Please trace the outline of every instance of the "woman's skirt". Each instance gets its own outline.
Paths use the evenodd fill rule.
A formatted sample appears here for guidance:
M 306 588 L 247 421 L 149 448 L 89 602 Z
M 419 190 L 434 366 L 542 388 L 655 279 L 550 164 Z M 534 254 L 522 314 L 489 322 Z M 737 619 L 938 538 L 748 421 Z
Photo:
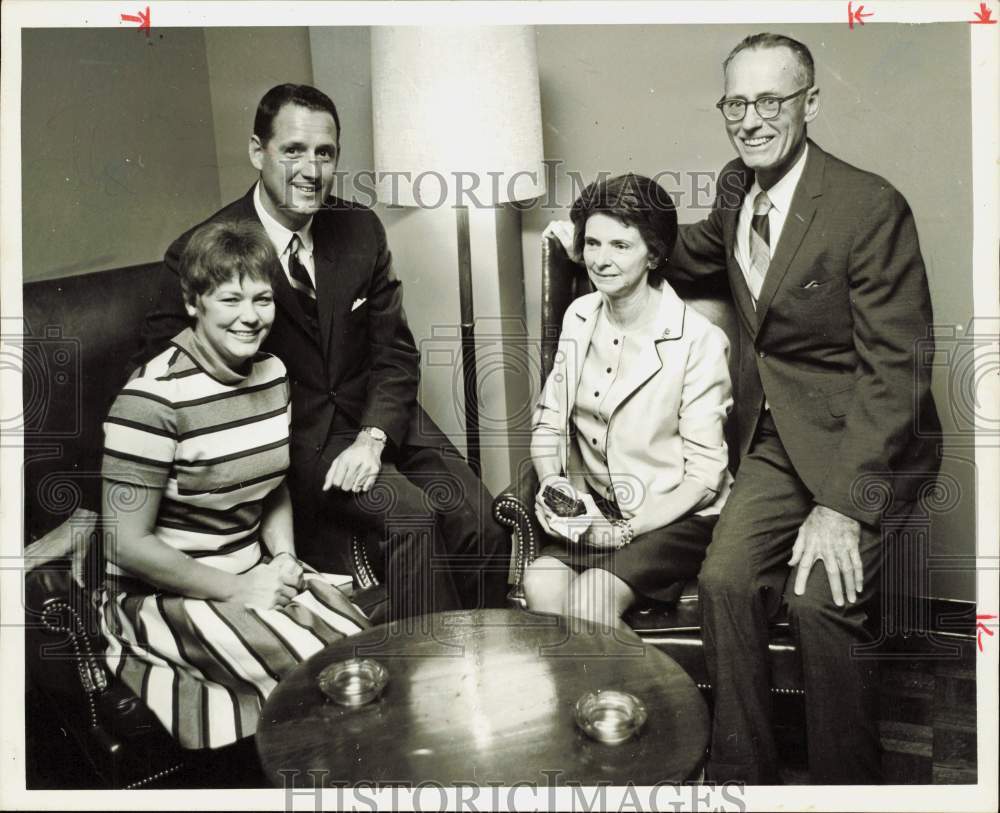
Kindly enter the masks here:
M 676 591 L 670 591 L 672 585 L 697 577 L 719 515 L 702 516 L 690 515 L 671 524 L 635 537 L 631 544 L 619 550 L 594 548 L 581 543 L 573 544 L 548 538 L 551 543 L 542 548 L 541 555 L 554 557 L 578 572 L 593 568 L 608 571 L 629 585 L 637 595 L 653 600 L 664 601 L 672 598 Z
M 307 575 L 305 589 L 283 608 L 263 610 L 229 602 L 188 598 L 164 593 L 103 589 L 100 595 L 100 624 L 109 644 L 105 655 L 108 666 L 156 715 L 184 749 L 219 748 L 255 733 L 263 703 L 281 678 L 296 665 L 328 644 L 362 629 L 334 606 L 331 597 L 335 588 L 317 576 Z

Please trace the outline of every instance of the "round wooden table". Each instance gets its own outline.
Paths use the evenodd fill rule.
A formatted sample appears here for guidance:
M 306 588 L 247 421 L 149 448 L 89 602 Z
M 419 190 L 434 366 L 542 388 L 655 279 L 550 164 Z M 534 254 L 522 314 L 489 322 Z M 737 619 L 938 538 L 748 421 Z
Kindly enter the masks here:
M 421 782 L 495 784 L 535 783 L 540 786 L 605 783 L 646 785 L 690 779 L 702 766 L 709 733 L 706 704 L 692 680 L 672 659 L 631 633 L 517 609 L 443 613 L 380 626 L 327 647 L 288 673 L 266 702 L 255 741 L 267 776 L 277 786 L 313 787 L 313 776 L 329 787 L 360 782 L 417 784 Z M 606 745 L 588 738 L 574 723 L 574 705 L 583 692 L 600 689 L 631 691 L 645 703 L 649 717 L 639 737 L 619 745 Z M 341 707 L 326 698 L 317 687 L 317 674 L 329 664 L 352 657 L 373 657 L 387 668 L 390 680 L 381 698 L 364 707 Z

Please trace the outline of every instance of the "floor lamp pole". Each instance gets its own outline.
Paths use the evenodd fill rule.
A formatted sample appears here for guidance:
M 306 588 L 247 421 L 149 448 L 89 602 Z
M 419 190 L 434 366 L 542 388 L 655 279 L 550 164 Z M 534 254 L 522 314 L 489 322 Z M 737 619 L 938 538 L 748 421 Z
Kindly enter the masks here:
M 481 464 L 476 351 L 474 329 L 474 316 L 469 212 L 467 206 L 456 206 L 459 286 L 463 377 L 464 385 L 465 415 L 468 463 L 477 475 L 481 475 Z

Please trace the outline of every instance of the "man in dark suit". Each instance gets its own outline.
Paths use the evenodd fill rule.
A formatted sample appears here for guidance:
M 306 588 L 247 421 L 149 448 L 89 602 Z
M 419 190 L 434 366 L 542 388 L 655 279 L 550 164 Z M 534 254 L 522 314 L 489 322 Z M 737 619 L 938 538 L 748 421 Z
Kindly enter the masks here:
M 872 783 L 880 780 L 876 673 L 871 659 L 852 655 L 852 647 L 873 640 L 874 602 L 884 555 L 879 523 L 888 512 L 905 517 L 921 486 L 936 475 L 938 460 L 934 444 L 916 431 L 938 426 L 925 354 L 918 358 L 916 341 L 927 338 L 933 314 L 913 216 L 904 198 L 886 180 L 843 163 L 807 139 L 806 128 L 820 110 L 812 57 L 805 45 L 780 35 L 760 34 L 744 39 L 725 60 L 725 93 L 718 105 L 739 157 L 721 170 L 714 209 L 705 221 L 683 228 L 670 265 L 676 273 L 691 276 L 727 273 L 741 325 L 734 393 L 737 404 L 740 463 L 733 490 L 720 518 L 699 579 L 706 658 L 713 687 L 714 713 L 708 778 L 766 784 L 777 781 L 777 757 L 772 729 L 767 624 L 782 605 L 786 605 L 803 660 L 810 777 L 816 783 Z
M 292 402 L 290 487 L 295 513 L 296 547 L 302 559 L 321 569 L 350 573 L 349 528 L 374 528 L 389 544 L 386 572 L 392 617 L 479 606 L 502 606 L 506 590 L 510 540 L 490 516 L 491 495 L 416 402 L 420 360 L 403 311 L 401 286 L 393 270 L 383 225 L 370 209 L 331 196 L 342 131 L 336 107 L 325 94 L 309 86 L 286 84 L 270 89 L 258 105 L 249 146 L 250 160 L 261 176 L 251 191 L 209 218 L 259 221 L 273 243 L 282 266 L 275 292 L 277 316 L 263 349 L 278 356 L 287 366 Z M 155 306 L 146 319 L 143 356 L 149 359 L 188 323 L 176 274 L 179 258 L 194 228 L 170 245 Z

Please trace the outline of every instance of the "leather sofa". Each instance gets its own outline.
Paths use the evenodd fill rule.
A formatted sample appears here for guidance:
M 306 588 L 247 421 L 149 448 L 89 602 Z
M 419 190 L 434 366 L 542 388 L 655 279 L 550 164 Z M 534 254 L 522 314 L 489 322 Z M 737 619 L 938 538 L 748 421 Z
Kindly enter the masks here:
M 141 702 L 109 673 L 98 656 L 103 647 L 90 594 L 99 581 L 103 563 L 96 512 L 100 497 L 101 424 L 111 402 L 125 380 L 127 361 L 136 349 L 136 337 L 155 288 L 157 263 L 49 281 L 27 283 L 23 289 L 23 391 L 25 538 L 26 673 L 29 702 L 25 709 L 28 741 L 36 746 L 28 758 L 46 759 L 50 750 L 69 752 L 73 749 L 48 740 L 58 736 L 68 737 L 100 786 L 119 788 L 148 786 L 183 771 L 189 759 Z M 40 770 L 29 763 L 29 777 Z
M 681 664 L 697 684 L 706 691 L 711 689 L 704 661 L 696 580 L 677 586 L 673 601 L 640 603 L 630 610 L 625 620 L 643 639 L 656 645 Z M 571 261 L 556 237 L 546 237 L 542 246 L 541 346 L 541 385 L 552 369 L 564 312 L 573 300 L 593 290 L 582 266 Z M 545 536 L 532 510 L 538 483 L 533 467 L 527 465 L 517 480 L 494 501 L 494 516 L 512 533 L 513 576 L 512 599 L 524 606 L 523 571 L 538 555 Z M 739 358 L 737 350 L 741 338 L 726 279 L 721 275 L 706 284 L 672 286 L 682 299 L 725 331 L 731 344 L 730 363 Z M 773 693 L 781 695 L 803 695 L 801 668 L 787 619 L 781 616 L 773 624 L 770 643 Z M 735 468 L 734 450 L 738 447 L 731 433 L 736 424 L 731 414 L 726 426 L 731 468 Z

